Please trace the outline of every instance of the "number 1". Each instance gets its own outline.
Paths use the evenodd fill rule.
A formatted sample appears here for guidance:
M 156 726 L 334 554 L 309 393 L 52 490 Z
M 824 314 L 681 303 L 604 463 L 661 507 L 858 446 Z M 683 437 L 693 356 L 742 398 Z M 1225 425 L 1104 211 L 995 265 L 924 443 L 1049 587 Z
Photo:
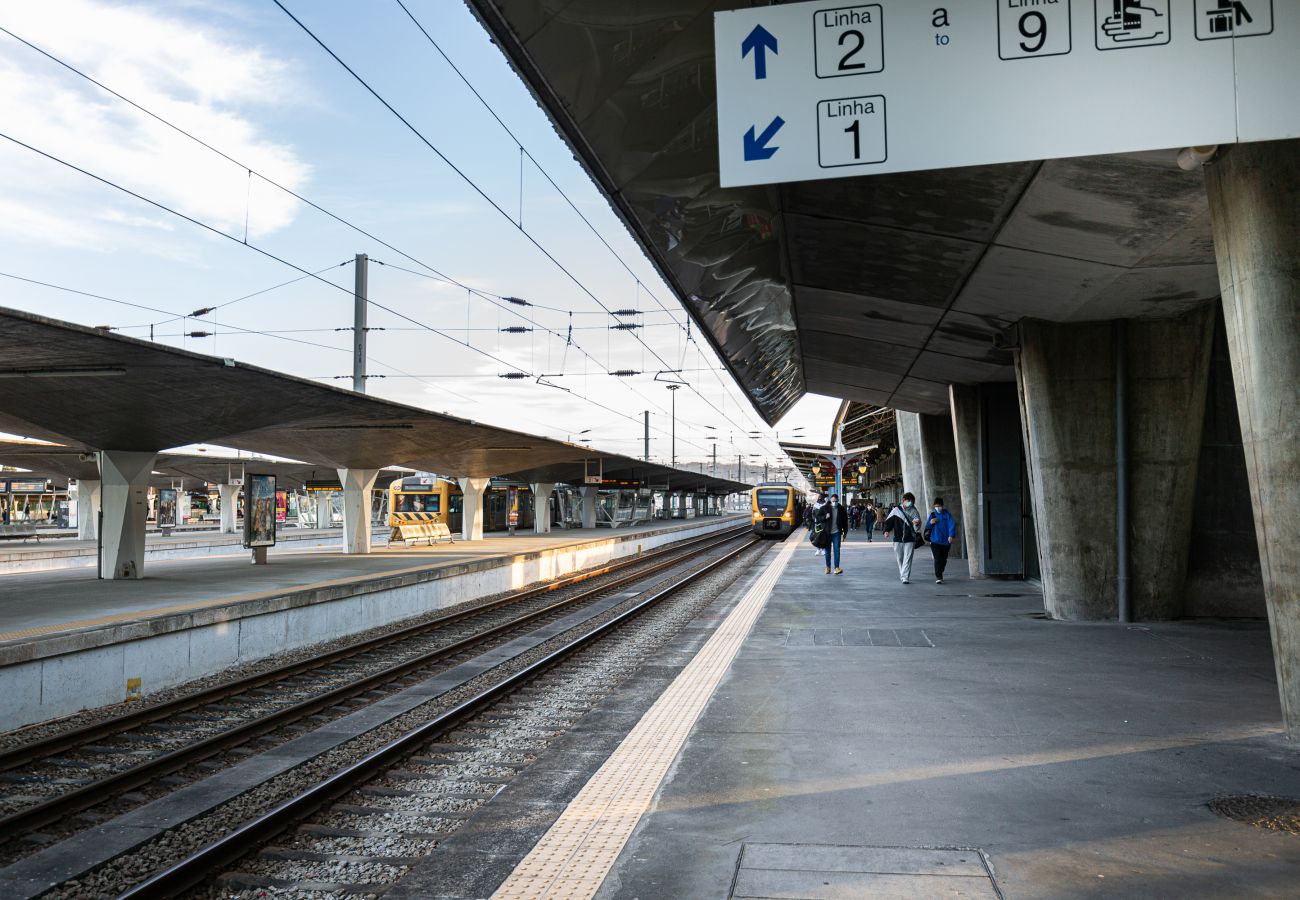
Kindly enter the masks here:
M 860 121 L 855 119 L 853 123 L 844 129 L 845 132 L 851 132 L 853 136 L 854 151 L 853 155 L 855 159 L 860 158 Z

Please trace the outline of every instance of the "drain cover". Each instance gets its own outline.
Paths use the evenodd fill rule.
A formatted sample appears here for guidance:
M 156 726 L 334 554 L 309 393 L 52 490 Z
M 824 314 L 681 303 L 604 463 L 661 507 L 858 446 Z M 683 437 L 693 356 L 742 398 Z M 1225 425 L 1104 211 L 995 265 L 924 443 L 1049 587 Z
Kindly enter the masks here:
M 1208 803 L 1209 808 L 1218 815 L 1252 826 L 1300 836 L 1300 799 L 1260 795 L 1238 795 L 1216 798 Z
M 987 593 L 981 596 L 989 598 L 1016 598 L 1028 596 L 1020 593 Z

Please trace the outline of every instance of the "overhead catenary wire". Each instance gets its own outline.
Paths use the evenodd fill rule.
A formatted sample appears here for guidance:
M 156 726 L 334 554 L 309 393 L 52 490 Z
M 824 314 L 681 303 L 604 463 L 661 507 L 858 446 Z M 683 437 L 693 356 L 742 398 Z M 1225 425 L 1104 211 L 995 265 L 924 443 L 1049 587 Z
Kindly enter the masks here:
M 340 286 L 252 243 L 247 243 L 214 227 L 83 168 L 24 142 L 4 132 L 0 132 L 0 137 L 32 152 L 50 161 L 66 167 L 98 182 L 242 246 L 314 279 L 351 297 L 353 293 L 352 289 Z M 523 369 L 473 345 L 458 340 L 454 337 L 371 299 L 370 305 L 465 347 L 500 364 L 508 369 L 528 375 Z M 584 395 L 571 391 L 573 396 L 626 420 L 640 424 L 639 419 Z M 174 315 L 169 311 L 155 309 L 151 311 Z M 138 304 L 132 304 L 140 308 L 149 308 Z
M 0 271 L 0 276 L 42 287 L 143 310 L 165 314 L 169 312 L 163 309 L 49 282 Z M 275 332 L 244 328 L 236 325 L 205 320 L 220 327 L 232 330 L 226 334 L 237 335 L 264 336 L 321 349 L 330 350 L 349 354 L 353 352 L 351 347 L 339 347 L 296 338 L 291 338 Z M 408 377 L 424 381 L 424 376 L 413 375 L 383 360 L 367 357 L 368 360 L 397 373 L 399 377 Z M 425 382 L 431 386 L 466 401 L 473 402 L 473 399 L 432 382 Z
M 594 292 L 519 222 L 515 221 L 508 212 L 457 165 L 414 125 L 336 53 L 279 0 L 271 1 L 340 66 L 375 99 L 440 159 L 467 185 L 507 221 L 516 226 L 517 231 L 578 288 L 606 312 L 613 312 Z M 692 392 L 737 430 L 744 430 L 694 385 L 687 384 Z M 664 369 L 672 369 L 671 365 L 636 332 L 629 332 Z M 764 443 L 756 437 L 750 437 L 760 448 Z
M 210 151 L 246 172 L 250 184 L 254 175 L 266 183 L 365 237 L 439 276 L 450 283 L 461 284 L 457 280 L 449 276 L 422 260 L 386 241 L 364 228 L 350 221 L 289 187 L 278 182 L 242 161 L 215 146 L 112 88 L 78 68 L 0 25 L 0 31 L 32 50 L 72 73 L 83 79 L 154 120 Z M 248 242 L 247 225 L 242 239 L 226 233 L 166 206 L 101 178 L 88 171 L 61 160 L 7 135 L 1 135 L 11 141 L 56 162 L 62 163 L 87 176 L 119 189 L 140 200 L 206 229 L 249 247 L 258 253 L 304 273 L 299 278 L 268 288 L 263 291 L 229 301 L 221 306 L 229 305 L 277 288 L 313 277 L 316 273 L 310 273 Z M 570 315 L 588 314 L 588 311 L 573 311 L 527 302 L 527 305 Z M 668 310 L 653 292 L 638 279 L 638 283 L 659 305 L 664 313 L 672 317 L 672 312 Z M 576 283 L 603 307 L 605 315 L 614 313 L 606 307 L 589 291 L 575 279 Z M 554 181 L 529 154 L 533 162 L 553 185 Z M 180 314 L 171 314 L 173 318 L 167 321 L 178 321 L 191 316 Z M 726 387 L 722 382 L 717 370 L 714 370 L 714 376 L 725 391 Z M 662 406 L 635 392 L 652 405 L 661 410 Z M 346 288 L 331 284 L 331 285 L 346 293 Z M 513 300 L 503 295 L 493 295 L 499 298 Z M 722 414 L 711 402 L 704 398 L 715 410 Z M 572 200 L 565 195 L 565 201 L 572 205 Z M 571 274 L 561 266 L 562 270 L 571 278 Z M 591 310 L 590 314 L 601 314 L 603 313 Z M 626 267 L 626 263 L 620 258 L 620 262 Z M 244 333 L 255 333 L 250 329 Z M 483 294 L 492 294 L 484 290 Z M 686 325 L 689 331 L 689 319 Z M 692 390 L 699 393 L 692 385 Z M 594 227 L 588 222 L 588 227 Z M 437 329 L 425 329 L 433 331 Z M 643 346 L 649 347 L 642 342 Z
M 429 264 L 406 252 L 288 187 L 277 182 L 254 169 L 250 166 L 129 98 L 82 71 L 31 42 L 0 26 L 0 31 L 113 96 L 144 114 L 200 145 L 231 163 L 248 172 L 250 178 L 255 175 L 267 183 L 371 240 L 435 274 L 440 279 L 452 284 L 459 285 L 482 296 L 492 296 L 515 303 L 563 313 L 565 310 L 501 295 L 494 294 L 469 287 Z M 284 262 L 247 242 L 247 230 L 242 241 L 158 203 L 122 188 L 125 191 L 135 197 L 217 233 L 230 238 L 272 258 Z M 80 172 L 108 184 L 112 184 L 83 169 L 64 163 Z M 663 407 L 641 394 L 632 387 L 633 392 L 663 412 Z M 35 152 L 40 153 L 59 162 L 63 162 L 15 139 L 9 138 Z M 178 321 L 186 317 L 177 314 L 174 318 L 158 324 L 167 324 L 172 321 Z M 467 341 L 459 342 L 470 349 L 480 352 Z M 295 281 L 310 277 L 314 274 L 299 270 L 304 272 L 303 276 Z M 377 308 L 385 308 L 376 303 Z M 428 329 L 439 333 L 436 329 Z
M 349 65 L 330 47 L 278 0 L 272 1 L 308 36 L 411 132 L 415 137 L 440 159 L 464 182 L 507 221 L 516 226 L 519 233 L 541 253 L 568 279 L 607 313 L 613 312 L 597 295 L 530 232 L 512 219 L 511 215 L 462 169 L 458 166 Z M 636 332 L 630 332 L 633 338 L 643 345 L 666 371 L 674 368 Z M 722 417 L 739 429 L 738 425 L 693 385 L 689 385 L 694 393 Z M 763 442 L 751 437 L 761 448 Z
M 694 342 L 690 329 L 689 314 L 682 323 L 650 287 L 644 283 L 632 268 L 542 165 L 453 60 L 402 0 L 394 0 L 397 4 L 435 50 L 502 129 L 519 148 L 566 203 L 633 279 L 638 290 L 644 290 L 678 327 L 685 330 L 687 342 Z M 715 374 L 716 380 L 725 393 L 730 393 L 721 377 Z M 740 427 L 720 410 L 714 407 L 733 426 Z M 696 393 L 709 402 L 693 385 L 688 385 Z M 755 424 L 749 414 L 744 415 L 751 424 Z M 522 222 L 522 210 L 519 217 Z

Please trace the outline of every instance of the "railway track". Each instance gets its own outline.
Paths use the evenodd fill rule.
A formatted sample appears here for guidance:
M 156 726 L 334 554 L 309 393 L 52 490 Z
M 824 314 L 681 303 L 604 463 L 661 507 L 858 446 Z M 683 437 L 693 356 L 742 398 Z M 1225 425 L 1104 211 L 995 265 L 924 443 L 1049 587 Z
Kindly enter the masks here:
M 298 661 L 0 752 L 0 862 L 10 863 L 64 837 L 200 779 L 231 761 L 268 748 L 399 690 L 435 671 L 509 640 L 512 635 L 539 626 L 735 539 L 744 533 L 739 529 L 694 540 L 504 596 L 483 604 L 457 610 Z
M 637 597 L 634 603 L 564 636 L 564 640 L 524 666 L 496 676 L 459 701 L 344 766 L 324 774 L 266 812 L 233 825 L 217 839 L 124 891 L 120 900 L 178 896 L 205 885 L 214 897 L 265 896 L 265 892 L 373 896 L 397 879 L 486 802 L 548 745 L 572 725 L 640 661 L 639 651 L 622 647 L 617 637 L 651 646 L 661 639 L 662 623 L 648 622 L 666 600 L 712 575 L 718 578 L 707 597 L 679 613 L 678 627 L 691 619 L 734 579 L 725 567 L 762 540 L 751 538 Z

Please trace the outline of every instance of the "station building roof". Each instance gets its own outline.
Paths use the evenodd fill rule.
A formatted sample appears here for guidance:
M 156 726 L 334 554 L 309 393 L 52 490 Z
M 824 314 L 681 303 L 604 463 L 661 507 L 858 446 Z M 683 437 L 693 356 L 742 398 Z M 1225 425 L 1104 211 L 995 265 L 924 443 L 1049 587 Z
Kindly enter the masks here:
M 1177 168 L 1174 151 L 1067 159 L 728 189 L 719 186 L 712 13 L 741 5 L 732 0 L 612 0 L 558 4 L 550 0 L 467 0 L 768 422 L 775 423 L 806 391 L 915 412 L 947 413 L 949 384 L 1011 381 L 1011 353 L 994 341 L 1024 316 L 1064 322 L 1178 314 L 1219 293 L 1203 177 Z
M 206 484 L 222 484 L 247 472 L 275 475 L 280 488 L 301 488 L 310 483 L 337 480 L 336 470 L 330 467 L 296 462 L 207 454 L 161 453 L 154 464 L 152 485 L 165 487 L 176 486 L 191 490 L 199 489 Z M 88 451 L 56 444 L 0 440 L 0 466 L 12 466 L 28 470 L 32 476 L 54 481 L 57 486 L 65 487 L 69 480 L 94 480 L 99 478 L 98 464 L 93 454 Z M 384 469 L 377 479 L 376 486 L 383 487 L 407 473 L 393 469 Z M 0 474 L 0 477 L 23 477 L 24 473 Z
M 603 463 L 607 475 L 647 466 L 634 459 L 396 403 L 223 358 L 209 356 L 0 307 L 0 359 L 23 362 L 0 366 L 0 431 L 57 442 L 72 452 L 99 450 L 159 452 L 167 448 L 206 443 L 303 462 L 307 467 L 377 469 L 395 465 L 447 475 L 482 477 L 512 475 L 529 480 L 570 480 L 537 477 L 537 473 L 564 473 L 581 481 L 584 460 L 593 471 Z M 748 488 L 744 484 L 663 467 L 652 467 L 657 481 L 671 473 L 672 487 L 726 493 Z M 197 462 L 184 463 L 197 474 Z

